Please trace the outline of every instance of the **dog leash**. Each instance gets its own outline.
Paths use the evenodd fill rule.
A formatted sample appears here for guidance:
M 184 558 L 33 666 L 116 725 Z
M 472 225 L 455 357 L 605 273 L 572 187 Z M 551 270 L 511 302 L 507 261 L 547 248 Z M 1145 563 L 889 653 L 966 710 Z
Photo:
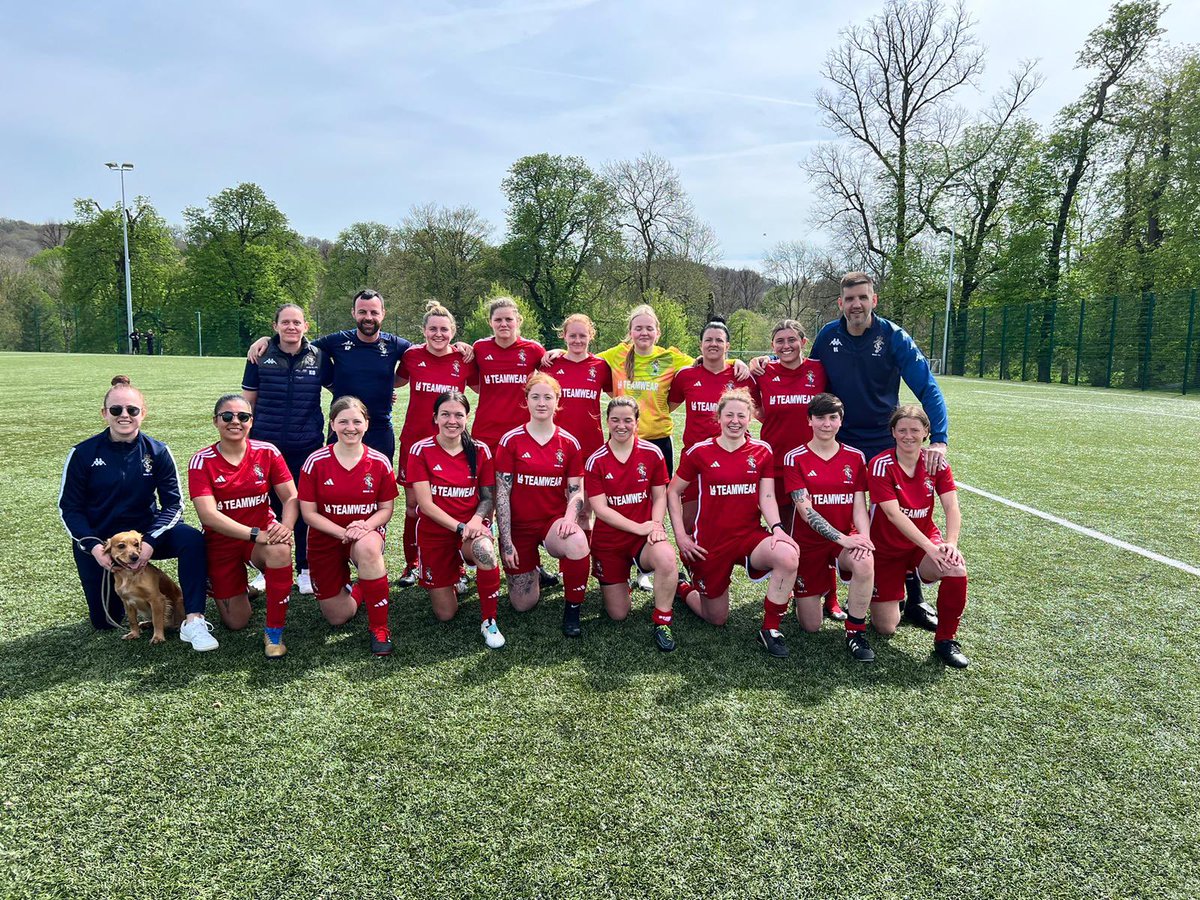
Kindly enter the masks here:
M 114 578 L 111 569 L 104 570 L 104 576 L 101 587 L 101 597 L 103 610 L 108 624 L 114 628 L 122 628 L 122 623 L 113 619 L 110 610 L 110 601 L 114 585 Z M 107 542 L 95 536 L 86 534 L 75 543 L 89 538 L 96 540 L 102 545 Z M 113 559 L 114 568 L 119 564 Z

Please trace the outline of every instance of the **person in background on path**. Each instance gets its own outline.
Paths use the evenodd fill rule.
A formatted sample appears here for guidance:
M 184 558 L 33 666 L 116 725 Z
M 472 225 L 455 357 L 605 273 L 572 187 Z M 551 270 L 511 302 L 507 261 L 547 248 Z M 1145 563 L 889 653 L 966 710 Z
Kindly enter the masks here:
M 140 352 L 140 342 L 141 336 L 139 332 L 135 330 L 129 334 L 130 346 L 130 353 L 137 356 Z
M 153 331 L 147 331 L 145 334 L 146 354 L 153 356 L 155 352 L 154 344 L 155 338 Z

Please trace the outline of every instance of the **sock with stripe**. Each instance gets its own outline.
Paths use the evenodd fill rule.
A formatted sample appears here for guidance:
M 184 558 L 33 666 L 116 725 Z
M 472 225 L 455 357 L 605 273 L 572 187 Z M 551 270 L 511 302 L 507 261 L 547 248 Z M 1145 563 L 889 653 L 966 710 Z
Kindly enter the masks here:
M 276 568 L 266 568 L 263 574 L 266 582 L 266 627 L 282 629 L 285 625 L 288 607 L 293 580 L 293 571 L 290 564 Z
M 388 627 L 389 596 L 390 587 L 386 576 L 374 579 L 360 579 L 359 584 L 362 590 L 363 601 L 367 610 L 368 624 L 371 629 Z
M 955 638 L 967 601 L 967 578 L 964 576 L 943 578 L 939 584 L 937 603 L 938 625 L 934 636 L 936 641 L 951 640 Z
M 492 569 L 476 568 L 476 582 L 480 605 L 481 621 L 497 618 L 498 600 L 500 588 L 500 570 L 498 566 Z
M 565 557 L 559 560 L 559 567 L 563 577 L 564 591 L 566 602 L 571 605 L 579 605 L 584 602 L 587 584 L 590 572 L 590 555 L 577 560 L 570 559 Z

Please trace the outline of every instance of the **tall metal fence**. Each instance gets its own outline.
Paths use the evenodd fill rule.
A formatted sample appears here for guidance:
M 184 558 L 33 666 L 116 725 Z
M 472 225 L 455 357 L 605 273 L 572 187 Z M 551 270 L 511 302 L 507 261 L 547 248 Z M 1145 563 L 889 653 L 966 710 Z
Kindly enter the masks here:
M 976 377 L 1189 393 L 1200 388 L 1200 324 L 1197 320 L 1197 289 L 1155 295 L 1125 296 L 973 308 L 951 316 L 948 341 L 944 342 L 946 320 L 944 311 L 934 314 L 929 322 L 914 322 L 910 330 L 932 360 L 942 361 L 945 346 L 945 372 Z

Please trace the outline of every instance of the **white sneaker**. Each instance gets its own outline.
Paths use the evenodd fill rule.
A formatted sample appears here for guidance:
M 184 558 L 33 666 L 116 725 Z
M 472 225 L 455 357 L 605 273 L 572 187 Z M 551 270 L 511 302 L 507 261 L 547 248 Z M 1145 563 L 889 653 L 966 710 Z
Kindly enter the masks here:
M 180 628 L 180 639 L 191 644 L 192 648 L 196 651 L 201 652 L 212 650 L 218 648 L 219 644 L 212 634 L 213 626 L 202 617 L 191 621 L 185 621 Z
M 309 569 L 306 568 L 301 570 L 297 580 L 297 584 L 298 592 L 302 594 L 313 594 L 314 592 L 310 575 Z
M 481 622 L 481 634 L 483 635 L 486 645 L 491 649 L 498 649 L 503 648 L 506 642 L 504 637 L 498 629 L 497 624 L 495 619 L 489 619 Z
M 460 598 L 464 597 L 469 591 L 469 585 L 466 576 L 464 575 L 456 582 L 455 587 L 456 595 Z
M 265 574 L 259 572 L 256 578 L 253 579 L 249 584 L 249 589 L 254 592 L 261 594 L 265 592 L 266 587 Z
M 637 587 L 644 591 L 653 591 L 653 580 L 651 575 L 647 574 L 640 574 L 637 579 Z

